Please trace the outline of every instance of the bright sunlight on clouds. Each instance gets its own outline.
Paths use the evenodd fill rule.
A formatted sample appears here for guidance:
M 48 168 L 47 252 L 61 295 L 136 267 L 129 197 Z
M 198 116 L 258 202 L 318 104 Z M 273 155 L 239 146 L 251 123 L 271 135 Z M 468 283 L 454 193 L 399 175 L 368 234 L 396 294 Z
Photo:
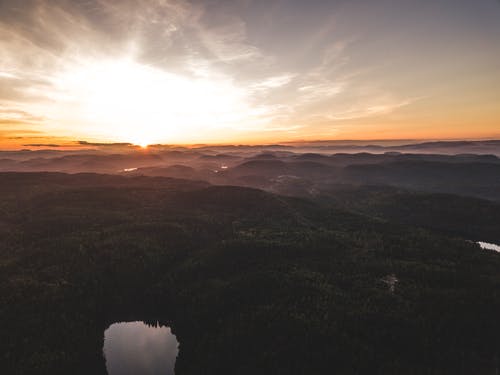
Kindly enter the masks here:
M 57 98 L 52 108 L 52 116 L 56 122 L 69 122 L 76 118 L 83 124 L 87 124 L 84 133 L 96 138 L 129 142 L 141 145 L 163 142 L 189 141 L 193 134 L 204 133 L 210 129 L 220 131 L 224 128 L 265 124 L 267 111 L 264 107 L 252 106 L 247 92 L 236 86 L 230 78 L 222 75 L 208 74 L 196 77 L 191 77 L 175 74 L 150 66 L 138 63 L 129 58 L 114 60 L 87 61 L 70 68 L 53 78 L 53 82 Z
M 32 143 L 82 140 L 131 142 L 143 145 L 153 143 L 266 142 L 306 139 L 342 138 L 347 139 L 481 137 L 498 137 L 500 81 L 498 66 L 500 55 L 500 3 L 492 1 L 445 0 L 437 2 L 431 0 L 394 2 L 389 1 L 339 0 L 284 1 L 112 0 L 69 1 L 65 0 L 5 0 L 0 3 L 0 145 L 12 146 Z

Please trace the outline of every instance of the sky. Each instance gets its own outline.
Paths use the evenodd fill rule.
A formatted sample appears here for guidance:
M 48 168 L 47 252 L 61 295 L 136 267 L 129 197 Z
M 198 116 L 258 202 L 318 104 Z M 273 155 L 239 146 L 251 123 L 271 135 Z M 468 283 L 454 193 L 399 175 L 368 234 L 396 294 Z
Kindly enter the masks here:
M 185 0 L 0 0 L 0 148 L 66 146 L 79 141 L 108 142 L 130 142 L 135 144 L 260 143 L 301 140 L 352 139 L 449 139 L 500 138 L 500 0 L 486 0 Z

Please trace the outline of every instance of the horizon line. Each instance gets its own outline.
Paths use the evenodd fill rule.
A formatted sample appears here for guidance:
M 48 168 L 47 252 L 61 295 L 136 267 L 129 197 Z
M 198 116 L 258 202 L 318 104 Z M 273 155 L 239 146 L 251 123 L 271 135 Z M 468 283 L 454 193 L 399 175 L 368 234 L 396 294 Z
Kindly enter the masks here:
M 266 147 L 287 146 L 291 147 L 295 144 L 314 144 L 337 143 L 352 143 L 341 146 L 356 146 L 365 147 L 378 145 L 370 143 L 381 142 L 413 142 L 406 144 L 401 144 L 398 146 L 405 146 L 405 145 L 440 142 L 470 142 L 493 141 L 500 141 L 500 136 L 497 137 L 465 138 L 402 138 L 358 139 L 326 139 L 328 140 L 316 139 L 308 140 L 306 139 L 264 143 L 255 142 L 241 143 L 237 142 L 191 143 L 154 143 L 146 145 L 140 145 L 129 142 L 97 142 L 78 140 L 74 140 L 67 144 L 61 142 L 61 144 L 43 143 L 22 145 L 18 148 L 0 149 L 0 152 L 33 151 L 84 151 L 86 150 L 91 151 L 96 150 L 100 147 L 129 148 L 133 148 L 139 150 L 144 150 L 165 147 L 176 148 L 176 147 L 193 149 L 207 147 Z M 366 144 L 351 144 L 354 142 L 361 142 Z

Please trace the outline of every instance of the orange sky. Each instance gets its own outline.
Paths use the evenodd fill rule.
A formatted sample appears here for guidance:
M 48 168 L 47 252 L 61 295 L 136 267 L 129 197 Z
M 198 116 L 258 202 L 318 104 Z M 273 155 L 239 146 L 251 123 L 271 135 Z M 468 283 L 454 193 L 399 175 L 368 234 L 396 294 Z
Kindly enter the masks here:
M 500 22 L 500 2 L 459 0 L 390 2 L 340 1 L 253 1 L 235 2 L 215 1 L 208 7 L 199 2 L 183 0 L 153 1 L 140 0 L 119 2 L 108 0 L 82 2 L 40 1 L 23 4 L 10 0 L 0 5 L 0 149 L 78 146 L 77 141 L 186 144 L 203 143 L 263 143 L 323 139 L 451 139 L 500 138 Z

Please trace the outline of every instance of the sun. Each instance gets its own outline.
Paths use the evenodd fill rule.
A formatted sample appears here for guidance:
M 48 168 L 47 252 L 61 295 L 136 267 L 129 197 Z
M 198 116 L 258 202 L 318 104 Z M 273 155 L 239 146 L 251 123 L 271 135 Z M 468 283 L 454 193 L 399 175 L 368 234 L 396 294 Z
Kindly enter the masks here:
M 60 95 L 57 102 L 65 106 L 63 110 L 73 125 L 87 135 L 91 135 L 97 138 L 129 142 L 143 146 L 156 143 L 169 142 L 177 142 L 203 134 L 208 134 L 211 130 L 243 124 L 257 113 L 250 103 L 248 93 L 226 77 L 211 73 L 190 76 L 175 74 L 159 68 L 139 63 L 131 59 L 113 59 L 87 62 L 73 67 L 57 78 L 56 82 Z

